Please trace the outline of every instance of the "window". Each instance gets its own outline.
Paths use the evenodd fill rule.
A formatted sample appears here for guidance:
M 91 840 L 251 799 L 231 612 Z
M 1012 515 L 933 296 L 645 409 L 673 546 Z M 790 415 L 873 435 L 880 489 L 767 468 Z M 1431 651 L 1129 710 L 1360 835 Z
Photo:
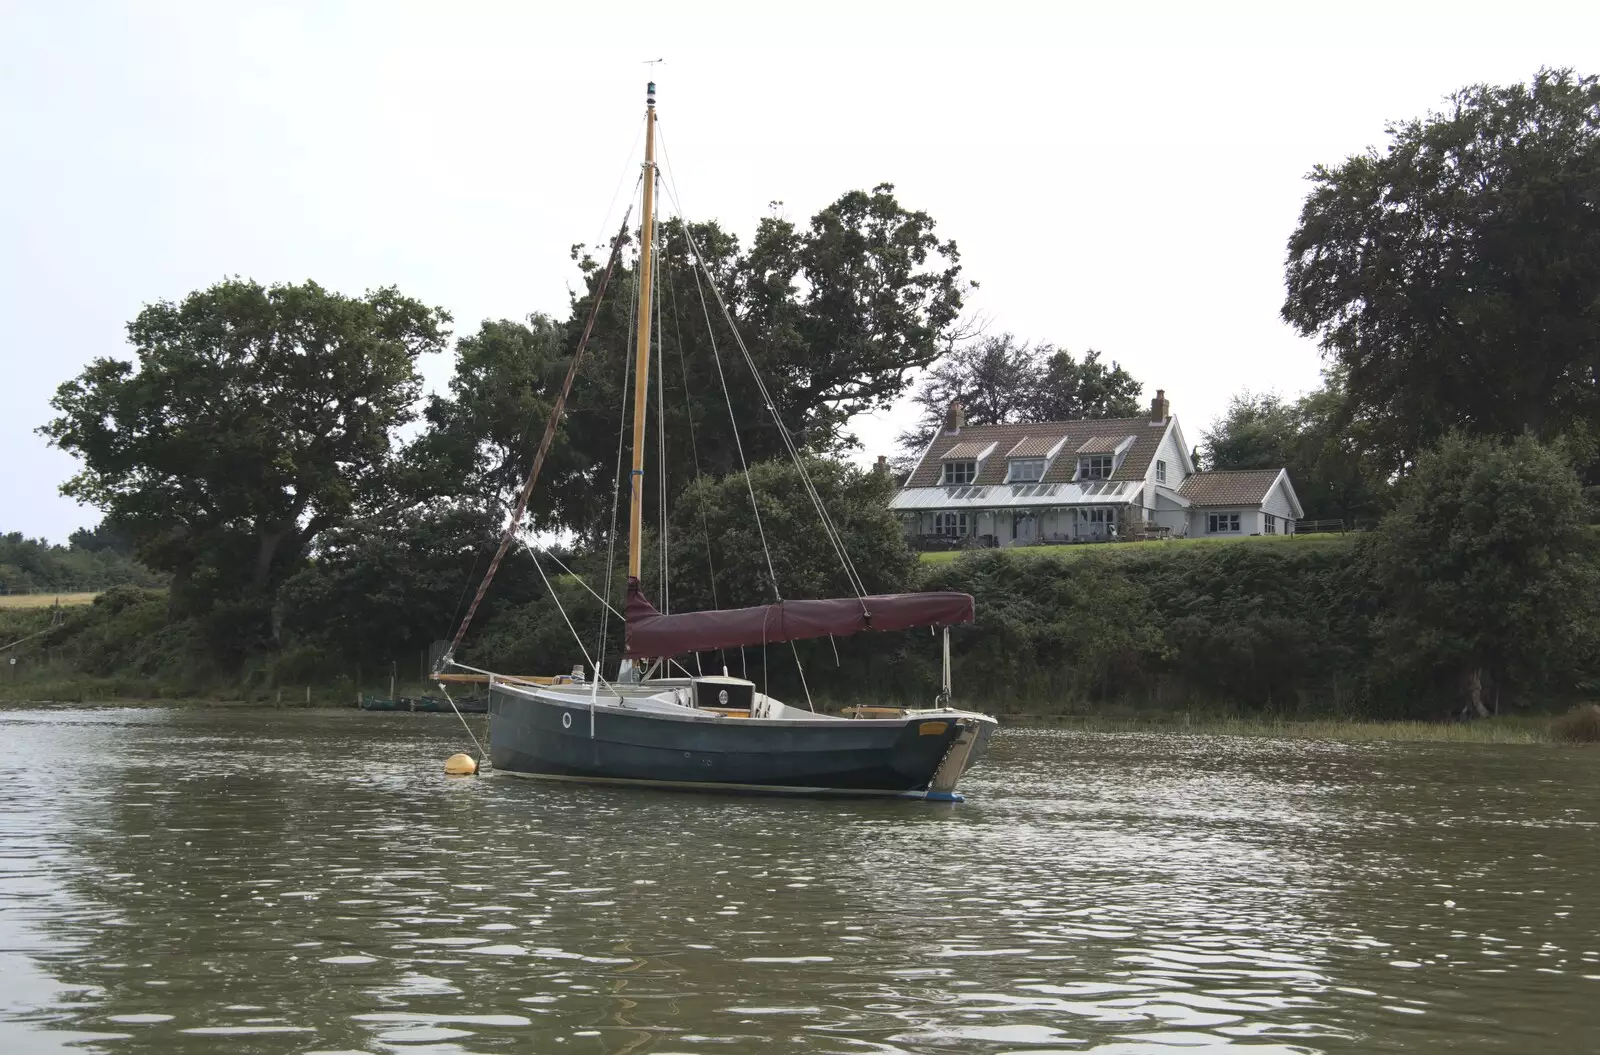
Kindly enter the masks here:
M 1277 518 L 1271 514 L 1264 514 L 1264 523 L 1263 530 L 1264 534 L 1277 534 Z
M 1045 469 L 1045 459 L 1014 459 L 1009 462 L 1008 482 L 1034 483 L 1042 480 Z
M 940 535 L 958 537 L 965 537 L 969 532 L 969 514 L 964 512 L 944 512 L 935 514 L 935 532 Z
M 1167 463 L 1163 460 L 1156 461 L 1156 481 L 1164 485 L 1167 481 Z
M 1080 455 L 1078 479 L 1090 479 L 1101 480 L 1108 479 L 1112 472 L 1113 457 L 1109 454 Z
M 944 474 L 941 483 L 947 485 L 972 483 L 976 476 L 976 460 L 963 460 L 961 461 L 949 461 L 944 463 Z
M 1109 524 L 1115 522 L 1114 510 L 1101 508 L 1080 510 L 1080 518 L 1084 523 L 1099 524 Z
M 1241 517 L 1238 512 L 1231 513 L 1208 513 L 1207 518 L 1207 527 L 1208 533 L 1218 533 L 1239 532 L 1241 528 Z

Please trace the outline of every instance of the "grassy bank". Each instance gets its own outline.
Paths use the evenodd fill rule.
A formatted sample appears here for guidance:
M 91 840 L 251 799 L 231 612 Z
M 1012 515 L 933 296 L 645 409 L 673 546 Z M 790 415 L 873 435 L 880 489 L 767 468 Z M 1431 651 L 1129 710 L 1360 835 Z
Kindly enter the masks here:
M 1301 551 L 1312 550 L 1342 549 L 1351 545 L 1353 536 L 1337 534 L 1315 534 L 1317 535 L 1209 537 L 1107 543 L 1008 547 L 1002 552 L 1019 555 L 1045 555 L 1064 560 L 1080 559 L 1091 553 L 1128 556 L 1229 546 L 1283 547 Z M 930 564 L 948 563 L 957 559 L 965 550 L 925 552 L 919 555 L 922 562 Z
M 54 607 L 58 603 L 62 606 L 79 606 L 91 604 L 99 592 L 78 592 L 76 593 L 59 593 L 0 594 L 0 608 L 26 609 Z

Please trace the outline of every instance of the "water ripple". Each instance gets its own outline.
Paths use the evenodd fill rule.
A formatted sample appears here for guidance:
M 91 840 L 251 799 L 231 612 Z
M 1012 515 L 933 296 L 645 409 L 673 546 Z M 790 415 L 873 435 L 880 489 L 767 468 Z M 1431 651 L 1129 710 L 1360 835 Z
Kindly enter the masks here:
M 440 716 L 245 711 L 0 710 L 13 762 L 0 785 L 0 1050 L 213 1051 L 221 1040 L 262 1051 L 377 1052 L 559 1050 L 569 1052 L 1090 1052 L 1579 1051 L 1594 1033 L 1600 991 L 1600 920 L 1587 887 L 1600 865 L 1594 810 L 1600 775 L 1593 753 L 1536 746 L 1329 744 L 1251 739 L 1006 731 L 957 809 L 898 802 L 788 802 L 443 778 L 439 766 L 460 732 Z

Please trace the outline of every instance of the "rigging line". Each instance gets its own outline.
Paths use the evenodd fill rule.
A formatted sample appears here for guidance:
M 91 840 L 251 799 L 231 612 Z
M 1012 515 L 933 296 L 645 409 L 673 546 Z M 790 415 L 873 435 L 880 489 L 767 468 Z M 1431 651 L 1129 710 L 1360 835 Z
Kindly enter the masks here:
M 662 137 L 662 166 L 667 168 L 667 186 L 673 207 L 679 220 L 687 243 L 691 248 L 700 269 L 691 268 L 707 328 L 708 339 L 728 414 L 742 473 L 744 477 L 775 600 L 782 601 L 782 596 L 776 576 L 770 550 L 753 487 L 729 388 L 726 379 L 701 279 L 701 271 L 705 271 L 706 283 L 712 285 L 713 294 L 717 295 L 714 279 L 707 267 L 685 220 L 676 188 L 675 176 L 667 162 L 665 143 Z M 765 664 L 765 648 L 763 644 L 763 664 Z M 743 660 L 743 645 L 740 653 Z
M 631 204 L 615 239 L 607 265 L 600 278 L 582 334 L 567 371 L 559 394 L 552 407 L 529 473 L 519 495 L 515 510 L 507 525 L 499 546 L 471 603 L 441 661 L 454 653 L 464 637 L 521 523 L 533 490 L 565 410 L 565 404 L 593 329 L 604 293 L 621 252 L 631 211 Z
M 699 270 L 693 272 L 707 327 L 710 346 L 727 408 L 741 468 L 747 487 L 755 523 L 757 527 L 775 598 L 781 602 L 782 596 L 778 584 L 772 559 L 748 467 L 729 390 L 718 351 Z M 712 281 L 707 271 L 707 283 Z M 693 239 L 689 238 L 690 246 L 694 244 Z
M 811 711 L 815 712 L 815 707 L 813 703 L 805 675 L 803 664 L 800 659 L 795 641 L 790 639 L 791 648 L 808 706 Z
M 680 310 L 676 300 L 676 283 L 668 279 L 666 286 L 671 303 L 676 344 L 684 388 L 686 418 L 697 485 L 703 481 L 703 473 L 698 453 L 697 432 L 695 427 L 692 394 L 683 343 Z M 699 506 L 707 559 L 708 576 L 713 610 L 721 608 L 717 593 L 715 564 L 705 501 L 702 496 Z M 718 652 L 725 670 L 727 663 L 726 650 L 719 648 Z M 701 667 L 700 653 L 696 652 L 697 669 Z M 686 223 L 679 214 L 678 219 L 681 226 Z
M 827 510 L 772 399 L 726 303 L 711 276 L 696 242 L 685 226 L 685 234 L 697 260 L 711 282 L 713 294 L 716 298 L 769 412 L 801 477 L 804 488 L 810 497 L 853 590 L 861 601 L 863 612 L 871 618 L 865 602 L 865 585 L 843 543 L 842 537 Z M 664 135 L 658 124 L 657 132 L 661 142 L 662 167 L 666 168 L 669 192 L 681 221 L 683 214 Z
M 622 404 L 620 408 L 616 463 L 612 493 L 612 502 L 606 566 L 605 593 L 607 598 L 611 597 L 614 580 L 618 514 L 623 475 L 624 439 L 627 433 L 629 400 L 633 371 L 629 369 L 632 359 L 631 351 L 623 359 L 624 373 L 622 391 Z M 636 265 L 631 276 L 635 294 L 630 299 L 628 334 L 635 333 L 638 295 L 638 269 Z M 602 612 L 597 653 L 603 663 L 609 632 L 609 621 Z M 638 184 L 643 187 L 643 173 Z M 626 632 L 626 622 L 624 617 L 624 635 Z
M 501 684 L 535 689 L 541 686 L 539 682 L 520 677 L 503 675 L 484 669 L 475 667 L 452 660 L 449 665 L 457 669 L 471 673 L 485 675 L 495 679 Z M 612 683 L 601 680 L 604 685 L 621 699 L 625 699 L 614 687 Z
M 583 653 L 588 669 L 595 670 L 599 669 L 593 662 L 580 636 L 575 629 L 561 602 L 536 555 L 533 555 L 533 562 L 540 575 L 543 582 L 569 630 Z
M 662 305 L 660 294 L 663 256 L 661 252 L 662 230 L 657 218 L 653 216 L 652 244 L 658 265 L 652 269 L 652 304 L 655 314 L 654 325 L 655 343 L 657 431 L 658 491 L 658 535 L 660 596 L 663 614 L 670 614 L 670 572 L 668 554 L 668 477 L 666 440 L 664 368 L 664 332 L 660 324 Z M 658 193 L 660 188 L 659 172 L 654 176 Z
M 456 609 L 453 611 L 449 625 L 454 625 L 461 613 L 462 608 L 466 602 L 468 592 L 471 588 L 471 583 L 475 575 L 477 566 L 481 560 L 481 546 L 474 546 L 474 560 L 468 575 L 463 584 L 463 588 L 459 596 Z
M 552 553 L 547 549 L 533 547 L 524 540 L 522 544 L 532 558 L 536 559 L 541 555 L 551 560 L 591 595 L 601 602 L 605 609 L 618 618 L 624 617 L 612 607 L 607 600 L 594 590 L 581 576 L 574 572 Z
M 487 755 L 473 732 L 464 715 L 459 709 L 444 682 L 440 679 L 437 683 L 439 688 L 444 694 L 453 711 L 461 721 L 478 754 L 478 758 L 487 761 Z
M 645 121 L 640 121 L 636 128 L 636 134 L 625 157 L 623 169 L 615 187 L 612 198 L 608 206 L 595 240 L 598 243 L 609 226 L 609 222 L 620 194 L 621 188 L 625 184 L 627 174 L 635 167 L 634 154 L 645 127 Z M 642 183 L 642 172 L 638 178 Z
M 30 640 L 47 634 L 62 627 L 65 623 L 55 623 L 50 626 L 40 631 L 28 635 L 0 647 L 0 651 L 4 651 L 15 647 Z
M 863 611 L 870 615 L 865 604 L 865 585 L 850 558 L 839 531 L 829 515 L 796 447 L 774 404 L 751 354 L 733 320 L 731 312 L 713 280 L 693 237 L 685 233 L 701 270 L 706 271 L 708 282 L 762 397 L 802 481 L 802 485 L 818 514 L 825 534 L 839 559 L 851 587 L 862 604 Z M 748 465 L 744 468 L 748 479 Z M 724 377 L 724 391 L 726 396 L 726 385 Z

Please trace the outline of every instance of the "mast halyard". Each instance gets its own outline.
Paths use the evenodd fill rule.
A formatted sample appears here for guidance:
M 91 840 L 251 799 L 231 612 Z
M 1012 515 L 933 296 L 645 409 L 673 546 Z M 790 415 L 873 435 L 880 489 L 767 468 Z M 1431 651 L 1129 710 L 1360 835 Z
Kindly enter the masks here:
M 640 252 L 638 275 L 639 301 L 638 305 L 632 439 L 633 447 L 630 480 L 630 508 L 628 554 L 628 577 L 631 582 L 639 580 L 641 573 L 642 547 L 642 520 L 644 489 L 644 463 L 651 332 L 651 299 L 653 272 L 654 206 L 653 195 L 655 179 L 654 146 L 655 102 L 655 83 L 650 81 L 647 90 L 647 102 Z

